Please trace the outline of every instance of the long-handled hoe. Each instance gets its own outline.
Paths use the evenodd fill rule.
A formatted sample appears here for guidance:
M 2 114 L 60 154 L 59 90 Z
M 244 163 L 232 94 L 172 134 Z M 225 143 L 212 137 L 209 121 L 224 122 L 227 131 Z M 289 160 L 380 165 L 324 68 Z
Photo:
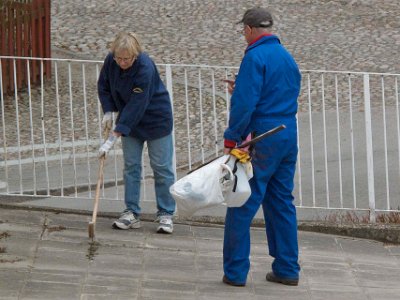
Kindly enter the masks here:
M 92 216 L 92 220 L 89 222 L 88 227 L 88 232 L 89 236 L 92 240 L 93 241 L 95 234 L 95 226 L 96 222 L 99 203 L 100 192 L 104 177 L 103 170 L 104 165 L 106 157 L 107 156 L 103 155 L 99 158 L 100 164 L 99 163 L 98 177 L 95 195 L 94 206 Z M 106 140 L 109 134 L 110 130 L 111 129 L 107 128 L 104 131 L 104 139 Z

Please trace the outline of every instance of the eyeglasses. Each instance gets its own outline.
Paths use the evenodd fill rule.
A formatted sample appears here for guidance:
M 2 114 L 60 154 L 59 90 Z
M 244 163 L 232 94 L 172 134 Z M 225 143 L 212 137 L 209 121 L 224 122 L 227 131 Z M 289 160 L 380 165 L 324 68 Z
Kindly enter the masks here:
M 245 35 L 245 28 L 239 30 L 237 30 L 237 33 L 243 35 Z
M 247 25 L 245 27 L 239 30 L 237 30 L 238 33 L 242 35 L 246 35 L 246 27 L 249 27 L 251 31 L 251 29 L 253 28 Z
M 127 63 L 132 61 L 136 58 L 134 57 L 127 58 L 119 57 L 114 56 L 114 60 L 118 63 L 122 63 L 120 62 Z

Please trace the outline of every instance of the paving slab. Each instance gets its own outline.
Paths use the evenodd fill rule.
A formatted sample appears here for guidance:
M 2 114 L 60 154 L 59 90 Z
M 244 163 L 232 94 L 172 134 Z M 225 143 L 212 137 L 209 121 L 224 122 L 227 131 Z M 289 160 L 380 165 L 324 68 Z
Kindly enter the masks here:
M 298 287 L 289 287 L 265 281 L 265 275 L 270 269 L 272 259 L 268 254 L 264 228 L 251 228 L 252 241 L 251 266 L 246 287 L 230 287 L 221 282 L 223 274 L 222 262 L 223 226 L 176 224 L 176 233 L 169 235 L 156 234 L 156 223 L 144 221 L 142 228 L 135 230 L 115 230 L 111 228 L 112 218 L 99 217 L 95 241 L 88 238 L 87 215 L 57 212 L 2 209 L 0 213 L 0 233 L 8 232 L 1 235 L 0 246 L 7 251 L 0 254 L 0 299 L 231 299 L 329 299 L 397 299 L 400 291 L 398 285 L 400 278 L 400 246 L 362 239 L 299 231 L 301 275 Z

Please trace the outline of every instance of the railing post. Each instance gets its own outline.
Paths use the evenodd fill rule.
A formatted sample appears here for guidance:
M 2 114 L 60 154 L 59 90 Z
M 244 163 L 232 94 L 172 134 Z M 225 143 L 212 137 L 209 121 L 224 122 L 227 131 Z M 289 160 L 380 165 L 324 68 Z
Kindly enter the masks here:
M 172 71 L 171 66 L 172 65 L 168 64 L 166 66 L 166 87 L 169 93 L 170 98 L 172 107 L 172 113 L 174 113 L 174 109 L 173 92 L 173 88 Z M 175 143 L 175 131 L 173 126 L 173 130 L 172 133 L 174 149 L 173 154 L 173 164 L 175 176 L 175 180 L 177 178 L 176 169 L 176 153 L 175 148 L 176 150 Z
M 364 86 L 364 97 L 365 119 L 366 141 L 367 164 L 368 184 L 369 205 L 370 213 L 370 222 L 375 224 L 376 220 L 375 203 L 374 178 L 374 165 L 373 161 L 372 126 L 371 112 L 370 93 L 370 85 L 369 74 L 363 74 Z

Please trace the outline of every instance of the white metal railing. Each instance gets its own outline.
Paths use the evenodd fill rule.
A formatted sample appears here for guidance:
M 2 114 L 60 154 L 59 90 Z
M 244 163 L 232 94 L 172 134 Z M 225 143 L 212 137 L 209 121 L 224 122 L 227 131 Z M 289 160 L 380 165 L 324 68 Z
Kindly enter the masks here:
M 398 212 L 400 207 L 400 121 L 398 79 L 400 74 L 365 73 L 361 72 L 339 72 L 316 70 L 302 70 L 302 88 L 299 100 L 298 127 L 299 152 L 296 176 L 295 198 L 298 208 L 317 210 L 365 211 L 369 213 L 369 221 L 374 223 L 379 212 Z M 10 95 L 0 86 L 1 117 L 0 178 L 6 186 L 0 193 L 6 194 L 59 195 L 66 197 L 92 197 L 97 167 L 97 150 L 101 142 L 101 110 L 97 96 L 96 84 L 102 61 L 25 58 L 0 56 L 0 85 L 2 81 L 2 61 L 22 62 L 29 73 L 29 60 L 40 60 L 43 72 L 43 61 L 50 60 L 52 64 L 52 78 L 45 80 L 41 71 L 40 86 L 32 86 L 29 81 L 26 89 L 16 90 Z M 227 123 L 229 96 L 226 86 L 221 80 L 232 77 L 237 68 L 209 66 L 158 64 L 159 69 L 173 102 L 174 118 L 175 163 L 178 177 L 199 164 L 219 154 L 222 147 L 222 135 Z M 105 170 L 105 186 L 102 196 L 114 199 L 122 199 L 122 163 L 120 146 L 119 143 L 108 158 Z M 147 197 L 147 185 L 152 181 L 147 156 L 144 154 L 143 197 Z M 16 83 L 18 76 L 14 71 L 13 78 Z

